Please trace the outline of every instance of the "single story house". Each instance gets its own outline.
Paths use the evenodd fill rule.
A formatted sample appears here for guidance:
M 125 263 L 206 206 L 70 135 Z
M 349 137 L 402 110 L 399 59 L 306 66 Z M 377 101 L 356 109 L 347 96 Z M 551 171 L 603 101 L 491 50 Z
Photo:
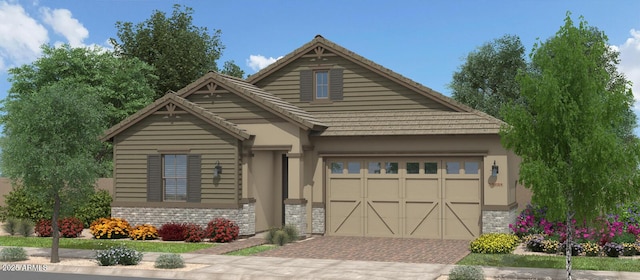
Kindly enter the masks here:
M 296 225 L 301 234 L 442 239 L 472 239 L 484 232 L 506 232 L 517 215 L 518 158 L 500 145 L 499 130 L 503 122 L 484 113 L 474 110 L 319 36 L 245 80 L 210 72 L 178 91 L 169 93 L 105 132 L 101 140 L 113 142 L 114 158 L 114 200 L 112 204 L 112 216 L 125 218 L 133 224 L 149 223 L 159 226 L 168 222 L 192 222 L 204 225 L 213 218 L 224 217 L 235 221 L 240 227 L 240 234 L 247 236 L 286 224 Z

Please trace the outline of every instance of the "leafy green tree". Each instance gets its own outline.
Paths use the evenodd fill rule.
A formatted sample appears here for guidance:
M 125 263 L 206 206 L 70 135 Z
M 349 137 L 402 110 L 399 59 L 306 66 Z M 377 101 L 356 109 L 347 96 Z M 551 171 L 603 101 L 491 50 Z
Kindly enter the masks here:
M 72 48 L 67 45 L 56 47 L 45 45 L 42 47 L 43 55 L 33 63 L 10 69 L 9 72 L 12 85 L 9 91 L 9 97 L 13 99 L 19 99 L 62 81 L 66 83 L 86 85 L 96 90 L 96 97 L 101 102 L 105 116 L 105 129 L 118 123 L 130 115 L 136 112 L 153 101 L 155 97 L 154 89 L 150 85 L 156 82 L 157 78 L 153 73 L 153 67 L 135 58 L 128 59 L 116 57 L 113 53 L 102 49 Z M 104 168 L 103 176 L 110 176 L 112 149 L 109 143 L 103 143 L 103 149 L 97 152 L 96 159 L 103 164 Z M 85 94 L 80 91 L 73 91 L 78 94 Z
M 20 67 L 9 69 L 9 80 L 12 84 L 8 94 L 15 98 L 35 92 L 63 80 L 70 83 L 84 84 L 97 89 L 97 96 L 105 108 L 106 119 L 106 125 L 111 127 L 150 103 L 155 99 L 153 88 L 149 86 L 157 81 L 157 76 L 153 75 L 154 68 L 135 58 L 129 59 L 118 58 L 111 52 L 97 48 L 92 49 L 86 48 L 73 48 L 68 45 L 57 47 L 43 45 L 41 57 L 31 64 L 26 64 Z
M 101 167 L 94 159 L 95 152 L 101 147 L 99 137 L 104 127 L 104 115 L 101 111 L 102 105 L 98 97 L 99 90 L 84 83 L 69 82 L 64 81 L 41 87 L 29 94 L 9 96 L 3 103 L 1 123 L 5 126 L 3 130 L 5 137 L 1 143 L 2 152 L 1 157 L 3 175 L 10 177 L 14 184 L 20 185 L 52 209 L 52 226 L 53 240 L 51 250 L 51 263 L 59 263 L 59 231 L 57 222 L 62 208 L 75 201 L 83 200 L 91 193 Z
M 135 25 L 131 22 L 116 22 L 118 40 L 111 37 L 110 41 L 114 46 L 116 52 L 123 57 L 135 57 L 155 67 L 159 82 L 152 84 L 156 91 L 156 98 L 163 96 L 168 90 L 179 90 L 200 77 L 209 71 L 219 71 L 216 62 L 221 56 L 224 46 L 220 40 L 221 30 L 215 29 L 211 32 L 205 27 L 197 27 L 193 25 L 193 9 L 176 4 L 170 17 L 161 11 L 155 10 L 149 19 Z
M 244 76 L 245 72 L 232 60 L 233 61 L 226 61 L 223 66 L 223 68 L 220 72 L 220 73 L 231 76 L 240 78 L 244 78 Z
M 532 202 L 548 206 L 548 215 L 554 219 L 565 218 L 567 225 L 571 225 L 573 220 L 590 222 L 603 213 L 611 212 L 619 203 L 637 197 L 640 192 L 636 175 L 639 164 L 638 141 L 634 139 L 626 140 L 619 135 L 619 130 L 627 124 L 627 113 L 634 102 L 630 85 L 616 70 L 617 54 L 608 47 L 606 35 L 589 26 L 582 17 L 576 27 L 568 13 L 564 24 L 556 34 L 545 42 L 536 44 L 531 54 L 532 70 L 519 75 L 520 91 L 523 102 L 505 106 L 503 114 L 508 125 L 503 127 L 501 134 L 504 146 L 512 150 L 523 159 L 520 168 L 520 182 L 533 191 Z M 567 246 L 567 278 L 571 280 L 571 246 Z M 572 242 L 572 226 L 567 226 L 567 244 Z
M 525 50 L 518 36 L 506 35 L 500 38 L 484 44 L 474 51 L 468 54 L 465 62 L 454 75 L 449 87 L 452 91 L 452 97 L 456 100 L 471 107 L 501 119 L 500 109 L 505 105 L 519 99 L 519 87 L 516 76 L 519 71 L 525 71 L 527 66 L 525 59 Z

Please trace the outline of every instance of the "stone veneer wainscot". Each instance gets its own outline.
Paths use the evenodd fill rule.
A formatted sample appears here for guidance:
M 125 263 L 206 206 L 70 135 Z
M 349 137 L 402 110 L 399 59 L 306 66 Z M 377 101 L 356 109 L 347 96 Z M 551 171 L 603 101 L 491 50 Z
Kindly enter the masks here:
M 117 217 L 126 219 L 131 225 L 148 224 L 154 225 L 158 228 L 164 224 L 173 222 L 182 223 L 193 223 L 206 227 L 208 222 L 216 218 L 225 218 L 235 222 L 239 227 L 239 236 L 248 236 L 255 235 L 255 203 L 251 202 L 242 204 L 242 208 L 234 209 L 218 209 L 196 208 L 171 208 L 127 207 L 112 207 L 111 213 L 112 217 Z

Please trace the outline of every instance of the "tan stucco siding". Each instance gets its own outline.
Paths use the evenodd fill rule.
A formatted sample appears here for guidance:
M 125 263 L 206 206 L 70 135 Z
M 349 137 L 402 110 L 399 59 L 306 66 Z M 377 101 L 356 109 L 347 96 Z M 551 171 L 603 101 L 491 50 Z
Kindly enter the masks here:
M 256 85 L 261 88 L 284 99 L 289 102 L 304 109 L 309 112 L 323 112 L 377 110 L 450 110 L 442 105 L 393 81 L 339 56 L 329 56 L 323 58 L 321 66 L 316 62 L 311 62 L 309 57 L 300 58 L 267 77 L 259 81 Z M 344 100 L 336 101 L 329 103 L 300 102 L 300 71 L 312 69 L 330 69 L 332 68 L 343 68 L 343 86 Z
M 182 114 L 170 117 L 166 115 L 155 114 L 148 117 L 124 131 L 115 137 L 114 143 L 115 147 L 115 163 L 116 168 L 114 172 L 115 186 L 115 202 L 146 202 L 146 184 L 147 154 L 178 153 L 200 154 L 202 158 L 201 164 L 202 188 L 201 203 L 232 203 L 237 202 L 236 192 L 237 181 L 241 177 L 236 158 L 238 143 L 236 139 L 217 128 L 192 115 Z M 222 175 L 219 181 L 213 182 L 213 169 L 218 160 L 223 169 Z
M 260 122 L 273 121 L 282 121 L 282 119 L 253 103 L 241 97 L 222 88 L 218 88 L 213 94 L 210 94 L 206 88 L 206 87 L 188 96 L 186 99 L 216 114 L 230 122 L 249 121 L 256 121 Z

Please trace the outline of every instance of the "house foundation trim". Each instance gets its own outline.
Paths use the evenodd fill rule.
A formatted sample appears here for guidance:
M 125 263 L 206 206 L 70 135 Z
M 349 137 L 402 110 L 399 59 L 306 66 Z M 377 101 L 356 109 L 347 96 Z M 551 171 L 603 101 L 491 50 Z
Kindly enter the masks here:
M 237 209 L 242 208 L 244 203 L 254 203 L 246 200 L 246 202 L 241 200 L 238 204 L 230 203 L 208 203 L 186 202 L 121 202 L 112 202 L 111 206 L 114 207 L 143 208 L 187 208 L 210 209 Z
M 508 205 L 483 205 L 482 208 L 483 211 L 509 211 L 515 208 L 518 208 L 518 206 L 517 202 L 514 202 Z

